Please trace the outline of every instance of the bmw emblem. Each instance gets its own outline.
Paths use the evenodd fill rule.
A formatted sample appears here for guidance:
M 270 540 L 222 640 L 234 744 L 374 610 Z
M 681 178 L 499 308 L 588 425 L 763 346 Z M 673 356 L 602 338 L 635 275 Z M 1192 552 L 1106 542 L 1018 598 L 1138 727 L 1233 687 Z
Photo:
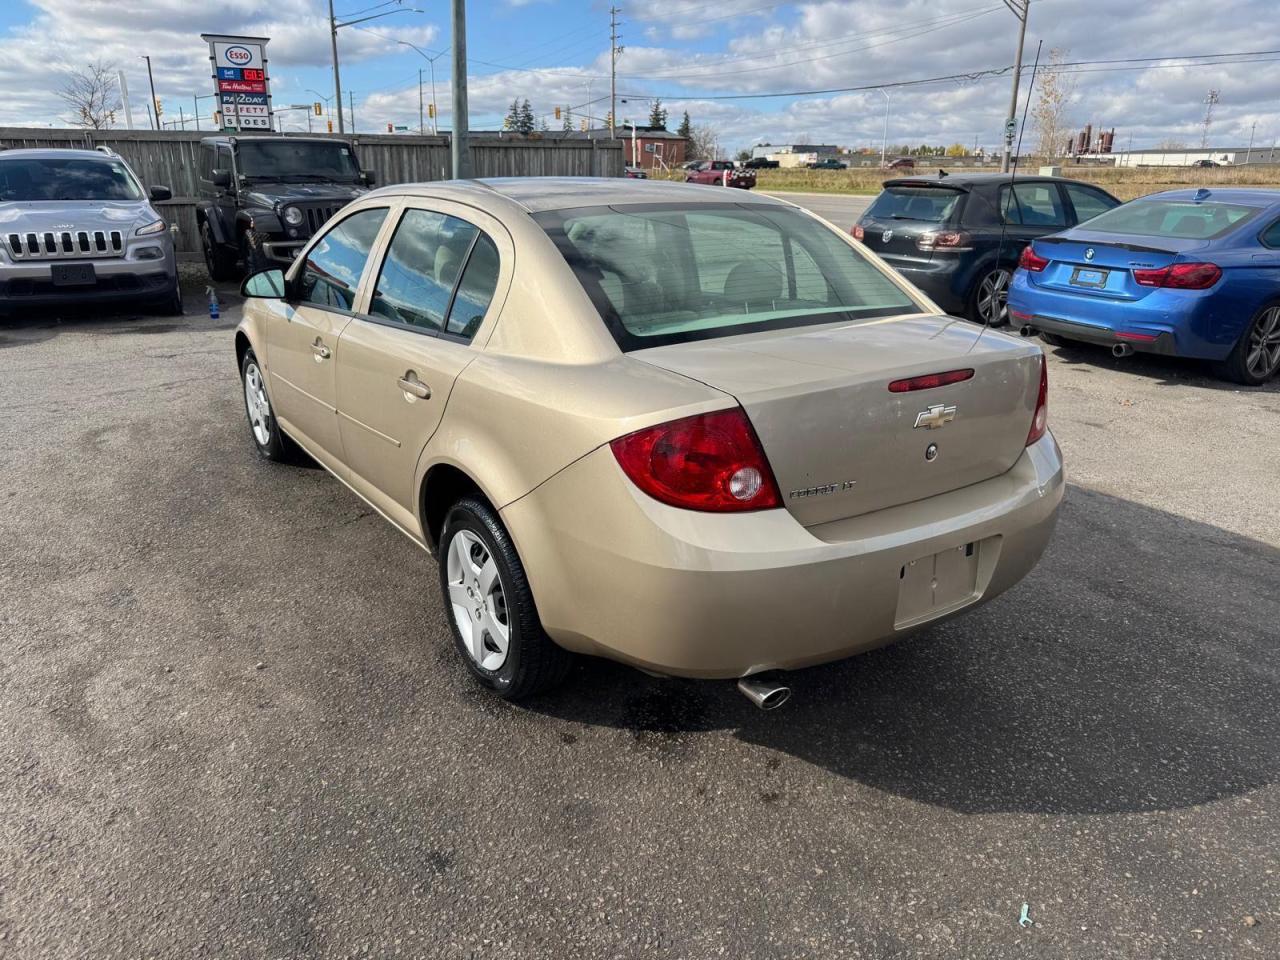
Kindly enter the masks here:
M 1084 257 L 1086 261 L 1093 261 L 1095 254 L 1095 249 L 1091 247 L 1084 250 Z
M 889 243 L 893 237 L 893 233 L 892 229 L 885 229 L 882 234 L 881 239 L 883 243 Z

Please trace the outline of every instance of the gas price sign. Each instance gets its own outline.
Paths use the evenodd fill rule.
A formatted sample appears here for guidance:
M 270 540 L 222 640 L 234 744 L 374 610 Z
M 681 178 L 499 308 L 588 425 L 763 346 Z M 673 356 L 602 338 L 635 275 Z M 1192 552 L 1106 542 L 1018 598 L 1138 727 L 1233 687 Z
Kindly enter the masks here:
M 265 51 L 269 38 L 203 34 L 201 38 L 209 44 L 212 73 L 223 130 L 229 132 L 273 129 L 268 72 Z

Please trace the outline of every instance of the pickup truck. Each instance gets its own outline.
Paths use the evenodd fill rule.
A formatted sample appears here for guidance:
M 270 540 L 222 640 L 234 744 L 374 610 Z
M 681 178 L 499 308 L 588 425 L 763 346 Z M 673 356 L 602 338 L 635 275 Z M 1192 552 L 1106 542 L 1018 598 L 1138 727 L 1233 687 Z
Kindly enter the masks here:
M 736 169 L 733 161 L 725 160 L 699 161 L 686 172 L 686 182 L 735 187 L 743 189 L 752 189 L 756 184 L 756 176 L 753 170 Z
M 745 169 L 776 169 L 780 167 L 780 162 L 763 157 L 754 157 L 744 162 L 741 166 Z
M 826 158 L 824 159 L 806 163 L 807 168 L 812 169 L 825 169 L 840 170 L 847 169 L 847 164 L 833 158 Z

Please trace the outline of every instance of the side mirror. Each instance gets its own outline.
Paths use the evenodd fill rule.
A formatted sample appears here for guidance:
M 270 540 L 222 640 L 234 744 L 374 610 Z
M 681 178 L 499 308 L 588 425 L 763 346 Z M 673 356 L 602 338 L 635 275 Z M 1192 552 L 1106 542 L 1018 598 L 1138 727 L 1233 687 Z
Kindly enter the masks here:
M 367 170 L 361 172 L 360 177 L 361 182 L 366 186 L 373 187 L 377 181 L 376 172 Z
M 241 292 L 242 296 L 250 298 L 259 298 L 282 299 L 286 298 L 287 284 L 283 269 L 272 268 L 249 275 L 242 285 Z
M 150 200 L 158 202 L 163 201 L 167 201 L 172 199 L 172 191 L 168 186 L 155 185 L 150 187 L 149 194 Z
M 231 175 L 229 171 L 225 170 L 215 170 L 212 174 L 212 183 L 217 187 L 227 189 L 231 187 Z

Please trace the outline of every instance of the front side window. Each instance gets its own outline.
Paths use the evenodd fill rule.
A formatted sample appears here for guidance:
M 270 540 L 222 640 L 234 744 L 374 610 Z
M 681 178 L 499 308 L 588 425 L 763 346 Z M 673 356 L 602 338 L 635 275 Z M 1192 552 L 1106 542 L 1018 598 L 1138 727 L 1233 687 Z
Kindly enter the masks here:
M 342 220 L 321 237 L 311 248 L 299 276 L 299 298 L 302 302 L 347 311 L 352 311 L 359 282 L 380 228 L 387 212 L 386 208 L 373 208 L 360 211 Z
M 1209 201 L 1152 199 L 1134 201 L 1118 206 L 1087 223 L 1087 230 L 1094 232 L 1188 239 L 1210 239 L 1218 237 L 1258 215 L 1259 208 L 1237 204 Z
M 438 333 L 444 330 L 455 286 L 479 231 L 476 227 L 460 219 L 428 210 L 410 209 L 404 215 L 389 246 L 378 277 L 370 307 L 373 316 Z
M 920 312 L 909 296 L 838 235 L 799 210 L 755 204 L 717 203 L 680 208 L 646 204 L 588 208 L 544 213 L 534 216 L 562 253 L 622 350 L 768 330 Z
M 135 201 L 143 198 L 143 190 L 123 162 L 109 159 L 63 158 L 27 158 L 0 159 L 0 202 L 70 201 L 75 200 L 102 201 Z
M 1089 220 L 1115 207 L 1118 203 L 1105 195 L 1095 190 L 1074 184 L 1068 184 L 1064 187 L 1074 207 L 1078 223 Z

